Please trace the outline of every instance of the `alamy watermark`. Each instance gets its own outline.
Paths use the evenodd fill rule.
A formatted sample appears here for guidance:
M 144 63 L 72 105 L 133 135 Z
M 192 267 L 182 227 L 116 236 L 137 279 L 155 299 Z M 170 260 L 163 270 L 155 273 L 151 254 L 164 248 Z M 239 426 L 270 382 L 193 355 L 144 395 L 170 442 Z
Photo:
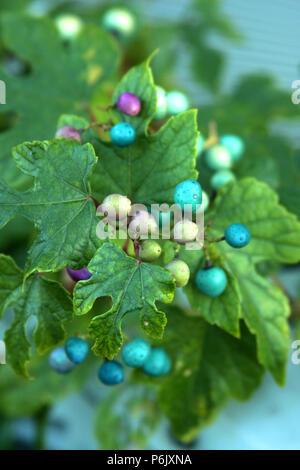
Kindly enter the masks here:
M 292 103 L 297 105 L 298 104 L 300 103 L 300 80 L 294 80 L 292 83 L 291 88 L 295 90 L 296 91 L 292 92 L 291 99 Z
M 4 81 L 0 80 L 0 104 L 6 104 L 6 85 Z
M 204 212 L 202 204 L 197 204 L 195 209 L 195 205 L 189 204 L 185 204 L 183 208 L 177 204 L 168 205 L 164 203 L 147 206 L 140 204 L 136 204 L 132 205 L 129 214 L 119 219 L 113 206 L 107 211 L 103 211 L 100 204 L 97 209 L 97 216 L 101 217 L 100 221 L 97 225 L 96 233 L 98 238 L 102 240 L 109 239 L 122 239 L 126 240 L 128 236 L 133 240 L 156 239 L 161 239 L 179 242 L 187 238 L 187 232 L 190 225 L 184 222 L 191 222 L 197 226 L 197 232 L 191 241 L 184 242 L 186 249 L 191 250 L 198 250 L 203 248 L 204 242 Z

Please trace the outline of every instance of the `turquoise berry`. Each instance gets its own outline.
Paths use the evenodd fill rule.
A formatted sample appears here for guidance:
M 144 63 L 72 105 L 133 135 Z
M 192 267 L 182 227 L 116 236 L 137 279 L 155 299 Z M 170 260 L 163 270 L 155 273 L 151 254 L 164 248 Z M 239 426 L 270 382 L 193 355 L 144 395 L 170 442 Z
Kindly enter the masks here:
M 197 158 L 201 154 L 204 148 L 205 140 L 202 134 L 201 133 L 198 137 L 196 146 L 197 154 Z
M 209 202 L 210 202 L 208 194 L 203 190 L 202 193 L 202 207 L 203 211 L 206 211 L 209 206 Z
M 64 347 L 58 347 L 52 351 L 49 357 L 49 364 L 51 368 L 57 372 L 62 374 L 66 374 L 70 372 L 75 366 L 75 364 L 68 358 Z
M 141 367 L 149 355 L 151 350 L 149 343 L 145 340 L 141 338 L 136 338 L 125 345 L 122 351 L 122 356 L 124 363 L 130 367 Z
M 179 91 L 171 91 L 167 93 L 167 99 L 168 113 L 172 115 L 175 115 L 183 112 L 189 109 L 189 101 L 186 95 L 183 93 Z
M 202 190 L 201 186 L 197 181 L 191 180 L 185 180 L 177 185 L 174 192 L 174 202 L 179 205 L 180 205 L 183 210 L 186 204 L 192 204 L 192 212 L 196 212 L 198 206 L 202 201 Z
M 171 361 L 168 355 L 163 348 L 155 347 L 151 351 L 149 355 L 143 365 L 143 369 L 145 373 L 151 376 L 159 376 L 164 375 L 170 372 L 171 368 Z
M 159 119 L 163 119 L 166 115 L 168 110 L 167 95 L 166 91 L 161 87 L 157 86 L 156 89 L 157 98 L 156 107 L 156 112 L 154 116 L 154 119 L 159 120 Z
M 240 223 L 233 223 L 226 228 L 225 233 L 225 239 L 227 243 L 231 246 L 235 248 L 241 248 L 249 244 L 251 237 L 251 235 L 249 229 L 244 225 Z
M 220 139 L 220 141 L 221 145 L 225 147 L 229 152 L 234 162 L 238 161 L 241 157 L 244 151 L 244 144 L 243 140 L 239 137 L 235 135 L 227 134 L 229 135 L 223 135 Z
M 157 210 L 148 205 L 147 204 L 147 208 L 148 212 L 152 214 L 155 219 L 157 224 L 158 224 L 160 229 L 161 229 L 165 226 L 169 227 L 173 217 L 173 212 L 171 211 L 166 211 Z
M 135 140 L 136 134 L 135 130 L 131 124 L 126 122 L 122 122 L 113 126 L 110 131 L 110 135 L 112 142 L 116 145 L 121 147 L 125 147 L 131 145 Z
M 235 176 L 231 171 L 227 170 L 220 170 L 213 175 L 210 181 L 211 187 L 215 190 L 217 190 L 229 182 L 235 180 Z
M 102 20 L 102 24 L 104 28 L 112 34 L 122 38 L 126 38 L 131 36 L 135 31 L 136 24 L 135 19 L 131 12 L 125 9 L 116 7 L 117 8 L 112 8 L 107 10 L 104 14 Z
M 98 377 L 100 381 L 106 385 L 116 385 L 121 383 L 124 379 L 124 369 L 122 365 L 118 361 L 112 360 L 111 361 L 107 361 L 103 363 L 99 369 L 98 373 Z
M 84 339 L 76 337 L 72 337 L 67 340 L 65 347 L 65 350 L 68 357 L 73 363 L 77 364 L 81 363 L 85 360 L 87 356 L 89 351 L 89 347 L 88 343 Z
M 233 163 L 233 160 L 229 152 L 224 146 L 220 145 L 214 145 L 208 149 L 205 153 L 205 160 L 207 167 L 215 171 L 232 168 L 231 167 Z
M 202 293 L 210 297 L 217 297 L 223 293 L 226 287 L 227 283 L 227 278 L 226 274 L 224 270 L 218 267 L 211 267 L 206 269 L 202 269 L 197 272 L 195 280 L 198 290 Z

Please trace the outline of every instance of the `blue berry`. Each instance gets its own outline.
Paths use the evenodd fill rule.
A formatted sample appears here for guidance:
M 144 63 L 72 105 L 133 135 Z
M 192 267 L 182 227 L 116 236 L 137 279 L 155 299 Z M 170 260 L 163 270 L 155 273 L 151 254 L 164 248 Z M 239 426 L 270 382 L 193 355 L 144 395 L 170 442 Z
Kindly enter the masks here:
M 201 133 L 198 137 L 196 146 L 197 156 L 196 154 L 197 158 L 202 152 L 204 148 L 205 140 L 202 134 Z
M 233 161 L 231 155 L 227 149 L 221 145 L 214 145 L 208 149 L 205 153 L 205 160 L 206 164 L 210 169 L 215 171 L 219 170 L 228 169 L 232 167 Z
M 231 246 L 235 248 L 241 248 L 249 244 L 251 237 L 251 235 L 249 229 L 244 225 L 240 223 L 235 223 L 228 226 L 225 231 L 225 239 L 227 243 Z
M 228 182 L 233 181 L 236 179 L 234 174 L 231 171 L 227 170 L 220 170 L 215 173 L 212 177 L 210 181 L 211 187 L 216 191 L 221 187 L 228 183 Z
M 189 108 L 189 101 L 186 95 L 183 93 L 179 91 L 171 91 L 167 93 L 167 97 L 168 113 L 172 115 L 174 114 L 178 114 L 185 111 Z
M 174 202 L 180 205 L 183 210 L 185 204 L 192 204 L 192 212 L 196 212 L 198 206 L 202 201 L 202 190 L 201 186 L 197 181 L 191 180 L 185 180 L 177 185 L 174 192 Z
M 130 367 L 141 367 L 144 363 L 150 353 L 151 348 L 148 342 L 141 338 L 136 338 L 125 345 L 122 352 L 122 356 L 124 363 Z
M 122 122 L 113 126 L 110 131 L 110 135 L 112 142 L 116 145 L 121 147 L 125 147 L 130 145 L 135 141 L 136 135 L 135 129 L 133 127 L 130 123 Z
M 49 364 L 51 368 L 57 372 L 62 374 L 66 374 L 70 372 L 75 366 L 75 364 L 68 358 L 64 347 L 58 347 L 52 351 L 49 357 Z
M 220 142 L 222 146 L 223 146 L 228 150 L 231 155 L 232 159 L 236 162 L 240 159 L 244 151 L 244 144 L 243 140 L 239 137 L 235 135 L 227 134 L 229 135 L 224 135 L 220 138 Z
M 70 337 L 66 343 L 65 348 L 66 353 L 68 357 L 73 363 L 77 364 L 81 363 L 85 360 L 87 356 L 89 351 L 89 347 L 88 343 L 84 339 L 76 337 Z
M 159 376 L 164 375 L 169 373 L 171 369 L 171 361 L 168 355 L 163 348 L 157 347 L 153 347 L 149 355 L 143 365 L 143 369 L 145 373 L 151 376 Z
M 116 385 L 121 383 L 124 379 L 124 369 L 122 365 L 118 362 L 114 360 L 110 360 L 112 361 L 107 361 L 103 363 L 99 369 L 98 373 L 98 377 L 101 382 L 107 385 Z
M 202 293 L 212 298 L 217 297 L 223 293 L 227 285 L 227 278 L 226 274 L 224 270 L 218 267 L 211 267 L 206 269 L 202 269 L 197 272 L 195 280 L 198 290 Z

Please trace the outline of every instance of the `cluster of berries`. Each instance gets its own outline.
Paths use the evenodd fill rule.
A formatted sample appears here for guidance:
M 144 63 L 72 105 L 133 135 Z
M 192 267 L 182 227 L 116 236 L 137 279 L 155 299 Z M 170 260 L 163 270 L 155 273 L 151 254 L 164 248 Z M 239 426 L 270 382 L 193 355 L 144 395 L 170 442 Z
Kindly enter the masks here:
M 156 377 L 168 374 L 171 369 L 171 361 L 168 355 L 162 347 L 151 347 L 148 342 L 141 338 L 136 338 L 125 345 L 122 351 L 122 359 L 127 366 L 134 368 L 142 368 L 145 373 L 151 376 Z M 62 374 L 66 374 L 72 371 L 76 364 L 82 363 L 87 357 L 89 350 L 89 345 L 84 339 L 76 337 L 69 338 L 64 347 L 59 347 L 53 350 L 50 355 L 49 360 L 50 367 L 57 372 Z M 98 370 L 98 377 L 100 381 L 106 385 L 116 385 L 124 381 L 124 368 L 122 364 L 115 360 L 105 360 Z

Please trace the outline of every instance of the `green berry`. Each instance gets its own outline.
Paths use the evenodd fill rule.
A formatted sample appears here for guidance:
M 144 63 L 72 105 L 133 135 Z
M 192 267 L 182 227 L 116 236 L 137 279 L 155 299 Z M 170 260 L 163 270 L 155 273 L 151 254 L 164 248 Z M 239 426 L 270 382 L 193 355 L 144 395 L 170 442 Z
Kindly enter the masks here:
M 168 113 L 172 115 L 175 115 L 183 112 L 189 109 L 189 101 L 186 95 L 183 93 L 179 91 L 171 91 L 167 93 L 167 97 Z
M 233 181 L 236 179 L 234 174 L 231 171 L 227 170 L 220 170 L 213 175 L 210 181 L 211 186 L 214 190 L 218 190 L 218 189 L 226 184 L 231 181 Z
M 156 89 L 157 97 L 156 108 L 156 112 L 154 116 L 154 119 L 159 120 L 159 119 L 163 119 L 166 115 L 168 110 L 167 97 L 166 91 L 161 87 L 157 86 Z
M 116 220 L 114 219 L 120 220 L 124 219 L 129 213 L 131 208 L 131 201 L 125 196 L 118 194 L 111 194 L 106 196 L 101 205 L 101 210 L 109 219 Z
M 220 141 L 221 145 L 225 147 L 229 152 L 234 162 L 238 161 L 241 157 L 244 151 L 244 144 L 243 140 L 239 137 L 235 135 L 227 134 L 229 135 L 223 135 L 220 139 Z
M 159 232 L 158 226 L 155 219 L 153 215 L 143 210 L 141 210 L 136 212 L 128 226 L 128 234 L 130 238 L 134 240 L 140 238 L 147 238 L 147 236 L 150 232 L 153 235 Z
M 162 251 L 161 247 L 157 241 L 153 240 L 145 240 L 140 244 L 139 251 L 139 255 L 142 261 L 151 262 L 155 260 L 160 257 Z
M 135 23 L 135 19 L 133 15 L 127 10 L 123 8 L 111 8 L 106 11 L 103 16 L 102 20 L 102 24 L 104 28 L 111 33 L 117 36 L 125 38 L 130 37 L 134 32 L 136 27 Z
M 204 148 L 205 140 L 202 134 L 201 133 L 198 137 L 196 146 L 197 156 L 198 158 L 202 152 Z
M 230 169 L 233 163 L 233 160 L 229 152 L 226 148 L 221 145 L 214 145 L 207 150 L 205 154 L 205 161 L 207 166 L 212 170 L 219 171 L 217 170 Z
M 183 261 L 178 259 L 174 259 L 167 264 L 166 263 L 165 268 L 171 272 L 175 280 L 176 286 L 179 287 L 183 287 L 188 283 L 190 275 L 190 271 L 188 265 Z
M 224 291 L 227 285 L 227 278 L 226 274 L 224 270 L 218 267 L 209 267 L 211 268 L 202 269 L 197 272 L 195 280 L 198 290 L 202 293 L 210 297 L 214 298 L 220 296 Z
M 189 220 L 183 220 L 176 223 L 173 230 L 174 232 L 174 239 L 180 243 L 185 243 L 194 241 L 196 237 L 198 232 L 198 228 L 197 224 Z
M 209 206 L 210 200 L 208 195 L 203 189 L 202 191 L 202 207 L 203 211 L 206 211 Z
M 81 30 L 83 26 L 83 22 L 82 21 L 78 16 L 69 14 L 65 14 L 58 16 L 55 21 L 57 27 L 59 31 L 61 37 L 65 40 L 70 40 L 74 38 L 78 35 Z

